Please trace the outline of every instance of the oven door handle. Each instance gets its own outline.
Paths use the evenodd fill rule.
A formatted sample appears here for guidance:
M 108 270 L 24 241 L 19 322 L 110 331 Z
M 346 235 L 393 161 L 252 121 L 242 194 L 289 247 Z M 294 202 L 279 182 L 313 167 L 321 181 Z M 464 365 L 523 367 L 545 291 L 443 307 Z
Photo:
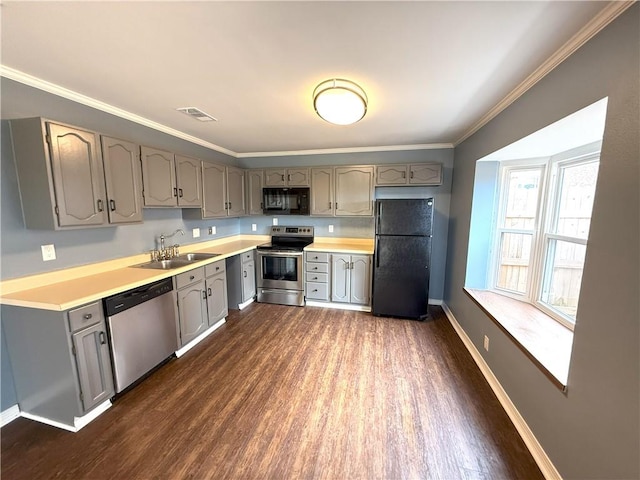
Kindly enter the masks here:
M 282 294 L 287 295 L 293 292 L 291 290 L 275 289 L 260 288 L 260 292 L 262 293 L 277 294 Z
M 266 252 L 258 251 L 258 255 L 263 256 L 273 257 L 288 256 L 295 256 L 293 257 L 303 256 L 303 252 Z

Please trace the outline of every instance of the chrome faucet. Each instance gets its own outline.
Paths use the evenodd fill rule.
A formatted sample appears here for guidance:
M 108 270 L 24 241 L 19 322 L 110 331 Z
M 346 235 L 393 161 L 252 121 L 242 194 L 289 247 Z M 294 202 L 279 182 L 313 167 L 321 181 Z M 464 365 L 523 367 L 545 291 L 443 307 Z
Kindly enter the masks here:
M 178 255 L 178 244 L 171 246 L 168 248 L 165 247 L 165 239 L 170 238 L 177 234 L 184 235 L 184 231 L 181 229 L 177 229 L 176 231 L 170 234 L 162 234 L 159 236 L 160 242 L 160 247 L 159 251 L 152 251 L 152 257 L 155 257 L 157 255 L 158 258 L 163 260 L 171 258 Z

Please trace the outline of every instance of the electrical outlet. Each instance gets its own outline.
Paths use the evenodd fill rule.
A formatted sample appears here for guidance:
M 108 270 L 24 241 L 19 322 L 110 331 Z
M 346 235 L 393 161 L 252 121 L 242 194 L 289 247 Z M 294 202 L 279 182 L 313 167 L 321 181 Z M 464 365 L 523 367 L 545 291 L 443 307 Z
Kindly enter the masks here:
M 486 335 L 485 334 L 483 344 L 485 351 L 489 351 L 489 337 Z
M 217 232 L 216 226 L 210 226 L 209 229 L 209 235 L 215 235 Z
M 198 228 L 194 228 L 192 231 L 193 238 L 197 238 L 200 237 L 200 229 Z
M 333 225 L 329 225 L 328 228 L 329 233 L 333 233 L 334 231 L 334 227 Z
M 253 232 L 257 231 L 257 223 L 256 225 L 255 223 L 251 225 L 251 229 Z
M 48 261 L 55 260 L 56 258 L 55 248 L 53 244 L 49 244 L 51 245 L 43 245 L 41 246 L 42 256 L 43 261 Z
M 278 219 L 274 217 L 272 220 L 272 225 L 277 226 L 278 224 Z

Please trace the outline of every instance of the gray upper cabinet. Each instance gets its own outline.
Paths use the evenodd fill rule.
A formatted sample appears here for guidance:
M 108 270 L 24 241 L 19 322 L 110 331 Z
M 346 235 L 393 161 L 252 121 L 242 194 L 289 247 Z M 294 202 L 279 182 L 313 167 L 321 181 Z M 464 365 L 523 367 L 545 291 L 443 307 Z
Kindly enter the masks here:
M 434 163 L 425 163 L 421 164 L 416 164 L 380 165 L 376 167 L 376 186 L 409 185 L 420 185 L 424 186 L 439 185 L 442 183 L 442 164 Z
M 227 207 L 228 211 L 228 216 L 233 217 L 237 217 L 245 215 L 245 170 L 238 168 L 227 166 L 227 195 L 228 203 Z
M 309 168 L 292 168 L 286 169 L 283 168 L 279 169 L 269 169 L 264 171 L 265 186 L 269 187 L 278 186 L 309 186 Z
M 106 206 L 105 183 L 99 137 L 97 133 L 36 118 L 11 120 L 11 130 L 25 226 L 34 229 L 60 229 L 78 227 L 94 227 L 108 224 Z
M 177 192 L 174 159 L 174 153 L 143 146 L 141 149 L 141 157 L 143 177 L 144 195 L 144 203 L 145 207 L 158 206 L 172 207 L 177 205 Z
M 144 207 L 201 207 L 202 177 L 200 160 L 174 154 L 170 152 L 144 146 L 141 149 L 141 157 L 144 191 Z
M 178 191 L 178 205 L 181 207 L 201 207 L 202 203 L 202 178 L 201 161 L 196 159 L 175 154 L 176 180 Z
M 320 216 L 333 216 L 335 212 L 334 189 L 334 174 L 332 166 L 324 168 L 311 168 L 311 197 L 310 214 Z
M 246 172 L 247 194 L 247 201 L 246 203 L 248 215 L 261 215 L 263 212 L 263 198 L 262 189 L 264 185 L 264 170 L 249 170 Z
M 374 166 L 354 166 L 352 167 L 335 167 L 335 216 L 373 216 L 374 190 Z
M 143 197 L 142 192 L 142 177 L 140 161 L 140 146 L 133 143 L 108 137 L 102 135 L 101 139 L 107 197 L 107 203 L 109 222 L 113 224 L 142 222 Z
M 213 164 L 206 162 L 202 162 L 203 182 L 203 199 L 202 218 L 206 218 L 227 217 L 227 212 L 226 167 L 222 165 Z M 195 213 L 190 210 L 188 211 L 183 211 L 183 215 Z

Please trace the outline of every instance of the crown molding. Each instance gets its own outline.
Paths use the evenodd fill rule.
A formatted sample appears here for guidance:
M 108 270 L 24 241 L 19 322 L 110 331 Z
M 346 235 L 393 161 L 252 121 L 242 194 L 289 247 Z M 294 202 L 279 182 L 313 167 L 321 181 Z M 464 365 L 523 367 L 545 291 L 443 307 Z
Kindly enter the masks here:
M 4 65 L 0 65 L 0 76 L 47 92 L 122 118 L 193 143 L 219 152 L 236 158 L 237 153 L 217 145 L 151 120 L 141 116 L 79 93 L 39 78 Z
M 401 145 L 381 146 L 359 147 L 352 147 L 325 149 L 315 149 L 287 151 L 259 152 L 238 153 L 236 157 L 240 158 L 273 157 L 287 156 L 320 155 L 354 153 L 364 153 L 394 151 L 425 150 L 436 149 L 450 149 L 455 147 L 452 143 L 436 143 L 432 144 L 423 144 Z
M 625 11 L 637 1 L 635 0 L 625 0 L 621 1 L 611 1 L 587 24 L 540 66 L 504 98 L 475 123 L 462 137 L 455 141 L 453 145 L 457 146 L 479 130 L 509 106 L 577 50 Z

